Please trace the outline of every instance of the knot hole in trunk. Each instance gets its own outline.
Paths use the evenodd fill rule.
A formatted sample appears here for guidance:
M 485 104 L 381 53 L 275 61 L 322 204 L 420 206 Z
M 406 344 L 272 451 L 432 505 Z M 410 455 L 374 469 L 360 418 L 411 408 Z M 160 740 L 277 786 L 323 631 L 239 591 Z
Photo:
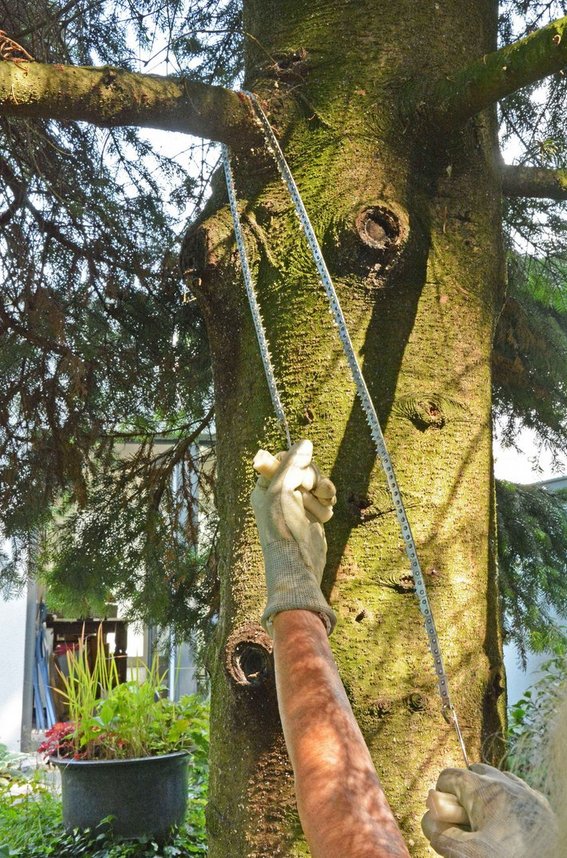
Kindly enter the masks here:
M 396 264 L 407 241 L 409 230 L 406 213 L 401 210 L 397 212 L 389 206 L 377 203 L 357 209 L 342 225 L 336 224 L 333 240 L 328 243 L 327 251 L 339 276 L 355 275 L 364 279 L 366 287 L 381 288 L 388 285 L 388 272 Z
M 384 263 L 390 262 L 398 250 L 402 236 L 402 231 L 399 218 L 393 211 L 383 206 L 372 206 L 361 210 L 356 217 L 355 225 L 360 239 L 365 247 L 372 251 L 376 261 L 380 260 Z
M 225 648 L 225 668 L 232 682 L 238 689 L 250 691 L 264 690 L 274 685 L 274 673 L 272 647 L 272 641 L 260 625 L 250 623 L 239 626 L 232 632 L 227 641 Z

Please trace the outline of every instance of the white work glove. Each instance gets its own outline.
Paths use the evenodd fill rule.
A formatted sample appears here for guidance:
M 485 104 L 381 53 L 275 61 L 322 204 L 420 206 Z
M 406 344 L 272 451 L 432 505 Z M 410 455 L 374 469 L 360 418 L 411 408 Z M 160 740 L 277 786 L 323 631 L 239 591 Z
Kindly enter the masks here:
M 330 501 L 322 503 L 316 498 L 318 482 L 323 482 L 317 469 L 311 463 L 313 449 L 310 441 L 303 440 L 294 445 L 289 451 L 277 454 L 280 465 L 271 479 L 260 475 L 251 497 L 265 563 L 267 594 L 267 605 L 262 617 L 262 625 L 271 634 L 271 618 L 278 612 L 296 609 L 309 610 L 320 614 L 325 621 L 330 634 L 337 618 L 323 596 L 320 586 L 326 559 L 327 546 L 322 522 L 330 518 Z M 304 503 L 304 492 L 299 488 L 305 483 L 309 484 L 308 471 L 314 479 L 307 513 Z M 324 479 L 326 488 L 332 485 L 329 480 Z
M 555 817 L 547 799 L 516 776 L 483 764 L 473 764 L 469 770 L 448 768 L 441 773 L 436 785 L 436 791 L 431 791 L 427 804 L 431 809 L 436 802 L 431 799 L 439 799 L 442 807 L 443 793 L 455 796 L 468 817 L 469 825 L 456 825 L 450 821 L 450 814 L 445 821 L 429 810 L 422 819 L 422 829 L 435 851 L 445 858 L 537 858 L 544 851 L 553 847 L 557 834 Z

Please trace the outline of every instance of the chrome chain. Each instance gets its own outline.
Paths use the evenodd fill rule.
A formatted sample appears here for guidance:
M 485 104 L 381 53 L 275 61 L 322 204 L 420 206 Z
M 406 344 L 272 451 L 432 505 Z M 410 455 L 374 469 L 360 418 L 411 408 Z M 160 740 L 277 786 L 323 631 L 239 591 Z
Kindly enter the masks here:
M 236 198 L 235 188 L 228 147 L 222 143 L 222 161 L 226 179 L 229 201 L 233 222 L 236 242 L 242 269 L 244 282 L 258 343 L 270 395 L 277 418 L 281 425 L 286 437 L 288 450 L 291 446 L 291 437 L 286 417 L 279 394 L 261 312 L 257 301 L 247 256 Z
M 448 680 L 443 663 L 438 636 L 415 543 L 393 467 L 385 442 L 377 414 L 354 350 L 340 303 L 312 226 L 295 181 L 271 126 L 254 93 L 243 91 L 249 98 L 263 129 L 268 147 L 273 155 L 282 178 L 286 185 L 307 240 L 321 281 L 324 288 L 358 395 L 370 429 L 377 453 L 383 467 L 401 531 L 413 576 L 420 609 L 423 616 L 442 703 L 443 717 L 454 726 L 466 767 L 470 764 L 456 711 L 450 699 Z M 275 409 L 289 440 L 289 434 L 283 413 L 259 311 L 253 289 L 237 212 L 232 179 L 229 165 L 227 175 L 230 204 L 235 226 L 236 240 L 243 263 L 244 279 L 268 381 Z M 226 154 L 225 169 L 229 159 Z

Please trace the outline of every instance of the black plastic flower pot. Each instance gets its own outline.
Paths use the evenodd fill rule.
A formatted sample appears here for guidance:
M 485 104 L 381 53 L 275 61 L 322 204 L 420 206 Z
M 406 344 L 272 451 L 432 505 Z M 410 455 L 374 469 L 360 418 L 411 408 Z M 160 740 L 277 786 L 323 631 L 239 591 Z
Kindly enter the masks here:
M 61 769 L 63 820 L 66 829 L 95 829 L 104 818 L 113 817 L 107 825 L 117 837 L 125 839 L 147 837 L 164 840 L 172 827 L 182 823 L 187 805 L 188 777 L 186 751 L 157 756 L 119 760 L 76 760 L 51 757 L 49 761 Z

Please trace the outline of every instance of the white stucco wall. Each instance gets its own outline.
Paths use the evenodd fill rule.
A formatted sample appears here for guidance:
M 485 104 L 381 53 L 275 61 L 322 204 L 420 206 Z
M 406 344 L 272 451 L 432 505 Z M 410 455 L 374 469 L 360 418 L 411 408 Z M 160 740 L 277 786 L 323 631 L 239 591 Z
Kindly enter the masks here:
M 0 742 L 13 751 L 19 751 L 21 740 L 24 667 L 26 624 L 26 597 L 25 593 L 19 598 L 7 601 L 0 601 Z

